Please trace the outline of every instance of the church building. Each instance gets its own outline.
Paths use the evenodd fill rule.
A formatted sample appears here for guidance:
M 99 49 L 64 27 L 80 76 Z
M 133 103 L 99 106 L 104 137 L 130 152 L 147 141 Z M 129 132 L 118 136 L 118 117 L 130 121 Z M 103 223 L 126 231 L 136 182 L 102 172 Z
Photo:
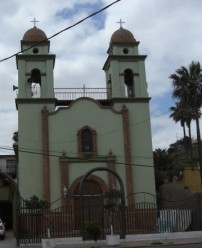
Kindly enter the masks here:
M 139 43 L 130 31 L 122 27 L 115 31 L 109 39 L 109 45 L 105 62 L 102 68 L 106 76 L 106 80 L 103 84 L 103 88 L 96 88 L 96 81 L 94 89 L 83 87 L 76 89 L 70 89 L 67 82 L 67 88 L 54 88 L 54 77 L 55 55 L 50 53 L 50 43 L 44 31 L 35 26 L 24 33 L 21 43 L 22 53 L 16 56 L 18 75 L 18 92 L 16 100 L 16 105 L 18 112 L 18 149 L 19 161 L 18 176 L 19 190 L 22 197 L 27 200 L 35 194 L 41 199 L 46 199 L 51 203 L 59 199 L 55 204 L 60 207 L 64 204 L 63 193 L 67 188 L 67 194 L 78 195 L 81 178 L 91 169 L 101 167 L 108 168 L 116 172 L 121 178 L 123 182 L 126 202 L 129 206 L 142 200 L 139 192 L 147 193 L 148 201 L 150 201 L 149 195 L 155 195 L 155 184 L 153 160 L 150 117 L 149 104 L 150 98 L 147 91 L 147 84 L 145 68 L 146 55 L 140 55 L 138 49 Z M 119 184 L 115 176 L 107 171 L 94 171 L 84 183 L 83 193 L 90 195 L 103 194 L 114 187 L 119 189 Z M 64 76 L 68 79 L 68 75 Z

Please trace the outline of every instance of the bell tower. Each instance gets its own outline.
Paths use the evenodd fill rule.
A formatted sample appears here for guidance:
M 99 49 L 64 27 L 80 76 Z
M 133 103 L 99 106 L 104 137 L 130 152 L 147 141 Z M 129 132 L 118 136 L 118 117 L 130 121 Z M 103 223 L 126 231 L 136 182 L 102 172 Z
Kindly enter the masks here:
M 143 55 L 139 55 L 138 47 L 139 43 L 134 37 L 132 33 L 126 29 L 122 28 L 122 23 L 120 20 L 120 28 L 112 34 L 108 50 L 108 57 L 104 65 L 103 70 L 105 71 L 107 88 L 109 88 L 111 93 L 110 98 L 147 98 L 148 96 L 144 62 L 147 56 Z
M 48 131 L 47 124 L 44 120 L 46 115 L 47 116 L 50 111 L 54 111 L 55 107 L 54 84 L 53 74 L 55 59 L 55 55 L 49 53 L 50 42 L 47 38 L 46 34 L 40 29 L 35 26 L 27 31 L 26 31 L 21 42 L 21 54 L 17 55 L 16 58 L 18 73 L 18 92 L 16 100 L 16 104 L 18 112 L 18 136 L 19 158 L 19 176 L 18 174 L 19 189 L 22 195 L 26 198 L 37 193 L 38 197 L 49 197 L 48 193 L 46 195 L 42 192 L 49 192 L 47 186 L 43 186 L 43 191 L 41 185 L 48 185 L 45 178 L 48 178 L 44 172 L 41 162 L 44 158 L 39 153 L 36 157 L 31 155 L 33 151 L 41 151 L 46 148 L 48 151 L 47 143 L 43 142 Z M 35 187 L 30 183 L 29 174 L 34 178 L 33 181 L 36 181 Z M 34 164 L 34 166 L 31 166 L 30 160 Z M 21 150 L 26 151 L 24 154 Z M 46 170 L 49 170 L 47 165 Z
M 150 98 L 147 91 L 147 86 L 145 66 L 146 55 L 140 55 L 138 49 L 139 43 L 130 31 L 122 27 L 122 23 L 120 20 L 120 28 L 113 33 L 110 40 L 108 51 L 107 50 L 108 56 L 103 67 L 106 77 L 106 88 L 109 89 L 108 98 L 111 102 L 114 109 L 122 111 L 122 128 L 124 140 L 122 144 L 124 145 L 125 180 L 125 186 L 128 197 L 128 201 L 129 205 L 134 203 L 133 192 L 142 192 L 143 188 L 145 192 L 153 192 L 155 195 L 155 180 L 152 160 L 150 163 L 150 168 L 144 167 L 145 163 L 144 157 L 152 157 L 152 144 L 150 118 L 149 104 Z M 131 165 L 138 164 L 139 168 Z
M 53 72 L 55 59 L 55 55 L 49 54 L 49 50 L 50 42 L 47 38 L 45 33 L 40 29 L 35 26 L 30 29 L 25 33 L 21 42 L 21 47 L 22 53 L 16 56 L 18 73 L 18 98 L 54 98 L 53 79 Z

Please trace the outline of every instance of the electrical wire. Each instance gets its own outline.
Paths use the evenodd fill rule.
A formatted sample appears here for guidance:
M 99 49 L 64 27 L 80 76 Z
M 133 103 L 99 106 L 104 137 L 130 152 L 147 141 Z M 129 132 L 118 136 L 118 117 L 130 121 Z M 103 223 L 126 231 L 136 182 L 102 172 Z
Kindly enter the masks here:
M 130 126 L 128 127 L 134 127 L 139 125 L 143 123 L 152 120 L 150 119 L 158 118 L 163 115 L 167 114 L 170 111 L 165 111 L 167 112 L 164 112 L 158 115 L 154 116 L 153 116 L 150 118 L 148 118 L 140 122 L 128 125 Z M 111 134 L 122 131 L 124 129 L 122 128 L 118 129 L 116 129 L 109 132 L 104 133 L 102 134 L 98 134 L 97 136 L 98 138 L 101 137 Z M 74 139 L 72 139 L 67 141 L 50 142 L 50 144 L 67 144 L 72 143 L 77 141 Z M 25 138 L 21 137 L 21 139 L 34 143 L 39 143 L 39 141 L 35 140 L 35 141 Z M 55 152 L 57 152 L 56 150 Z
M 26 151 L 30 153 L 37 154 L 41 154 L 42 156 L 43 152 L 41 150 L 37 150 L 24 148 L 21 148 L 21 151 L 24 152 Z M 133 124 L 129 126 L 135 126 L 140 124 L 153 118 L 157 118 L 168 113 L 170 111 L 167 111 L 151 118 L 149 118 L 133 125 Z M 48 151 L 49 156 L 52 156 L 61 157 L 61 156 L 63 152 L 57 151 Z M 145 159 L 149 159 L 153 160 L 153 157 L 145 156 L 132 156 L 133 159 L 139 159 L 137 158 Z M 111 132 L 109 132 L 98 136 L 103 136 L 112 133 L 117 132 L 123 130 L 121 129 L 117 130 L 115 130 Z M 5 146 L 0 146 L 0 149 L 9 150 L 13 150 L 13 148 Z M 71 140 L 67 142 L 53 142 L 56 143 L 62 143 L 66 144 L 72 142 L 76 142 L 76 140 Z M 34 141 L 27 139 L 23 139 L 26 140 L 30 140 L 28 141 L 38 143 L 38 141 Z M 76 153 L 70 153 L 68 154 L 76 155 Z M 123 156 L 115 156 L 121 158 L 121 157 L 125 157 Z M 61 155 L 52 154 L 55 153 L 59 154 Z M 52 141 L 51 144 L 53 143 Z M 186 160 L 185 158 L 184 160 Z
M 51 39 L 64 32 L 76 26 L 90 18 L 96 15 L 110 7 L 121 0 L 117 0 L 99 10 L 91 14 L 77 22 L 70 26 L 60 31 L 49 37 L 48 38 L 41 41 L 37 42 L 31 46 L 14 54 L 10 56 L 0 60 L 0 62 L 6 61 L 7 60 L 17 55 L 34 47 L 46 41 Z M 39 152 L 37 152 L 31 151 L 21 150 L 21 152 L 25 152 L 34 154 L 38 154 L 45 155 Z M 117 132 L 122 130 L 123 129 L 119 129 L 100 135 L 101 136 L 108 135 L 108 134 Z M 148 121 L 152 118 L 148 118 L 148 119 L 142 121 L 138 123 L 133 124 L 130 126 L 135 126 L 143 123 L 144 122 Z M 0 147 L 0 149 L 10 150 L 14 150 L 12 148 Z M 168 110 L 167 112 L 166 112 L 154 117 L 155 118 L 156 118 L 169 112 Z M 51 154 L 51 155 L 49 153 L 49 156 L 53 156 L 59 157 L 61 156 Z M 135 165 L 137 166 L 141 166 L 143 165 Z M 145 158 L 143 157 L 142 157 L 140 158 Z M 144 166 L 148 166 L 146 165 L 145 165 Z M 65 141 L 64 143 L 66 143 Z
M 52 154 L 48 153 L 38 152 L 31 151 L 20 149 L 18 149 L 18 152 L 30 154 L 35 155 L 39 155 L 51 157 L 62 158 L 62 152 L 61 155 Z M 102 160 L 91 158 L 93 159 L 89 158 L 75 157 L 64 156 L 64 158 L 71 159 L 75 158 L 81 161 L 82 163 L 82 161 L 91 162 L 103 162 Z M 142 167 L 149 167 L 153 168 L 153 165 L 134 164 L 130 163 L 130 164 L 119 162 L 116 161 L 115 164 L 120 165 L 126 165 Z M 5 150 L 13 150 L 12 148 L 2 147 L 0 147 L 0 149 Z
M 60 34 L 80 24 L 90 18 L 98 14 L 115 4 L 120 1 L 122 0 L 117 0 L 99 10 L 91 14 L 77 22 L 58 32 L 48 38 L 45 39 L 41 41 L 37 42 L 31 46 L 12 55 L 0 60 L 0 62 L 2 62 L 12 58 L 19 54 L 32 48 L 55 37 Z
M 42 150 L 34 149 L 30 149 L 21 147 L 21 150 L 23 150 L 31 152 L 39 153 L 43 153 Z M 152 159 L 153 161 L 153 155 L 152 157 L 148 156 L 133 156 L 130 158 L 137 159 L 147 159 L 151 160 Z M 53 154 L 57 155 L 57 153 L 59 157 L 61 157 L 63 153 L 64 152 L 58 151 L 49 150 L 48 152 L 49 154 Z M 8 146 L 0 146 L 0 149 L 11 150 L 13 150 L 13 148 Z M 77 154 L 79 153 L 71 152 L 68 151 L 68 154 L 73 156 L 77 157 Z M 116 158 L 125 158 L 125 156 L 124 155 L 120 156 L 122 155 L 116 155 L 115 154 Z M 107 155 L 101 155 L 100 156 L 104 157 Z
M 163 115 L 168 113 L 169 111 L 162 113 L 156 116 L 154 116 L 151 118 L 147 118 L 149 119 L 144 120 L 139 123 L 133 124 L 129 126 L 135 126 L 147 121 L 148 121 L 153 118 L 155 118 L 157 118 Z M 42 151 L 30 149 L 24 148 L 21 149 L 35 153 L 42 153 Z M 116 130 L 100 135 L 98 135 L 98 137 L 107 135 L 111 133 L 117 132 L 123 130 L 121 129 L 117 130 Z M 135 158 L 152 159 L 153 161 L 153 157 L 140 156 L 138 157 L 136 156 L 131 158 Z M 63 142 L 54 142 L 54 144 L 57 143 L 57 144 L 60 143 L 60 144 L 62 143 L 67 144 L 71 142 L 76 142 L 76 140 L 69 140 L 71 141 Z M 0 148 L 2 149 L 13 150 L 13 148 L 10 148 L 5 146 L 1 146 Z M 55 153 L 62 154 L 62 152 L 58 151 L 49 151 L 49 153 Z M 34 141 L 27 139 L 22 138 L 22 139 L 30 141 L 30 142 L 39 143 L 38 141 Z M 115 156 L 118 157 L 124 157 L 122 156 Z M 50 143 L 53 144 L 53 142 Z M 71 153 L 74 154 L 76 153 Z
M 110 7 L 121 0 L 117 0 L 99 10 L 82 19 L 74 24 L 56 33 L 48 38 L 38 42 L 31 46 L 12 55 L 1 60 L 0 61 L 1 62 L 2 62 L 11 58 L 19 54 L 20 53 L 30 49 L 46 41 L 51 39 L 65 31 L 66 31 L 78 25 L 88 19 L 94 16 Z M 123 129 L 118 129 L 107 133 L 105 133 L 99 136 L 104 136 L 109 134 L 112 133 L 118 132 L 122 130 Z M 130 126 L 135 126 L 140 124 L 142 123 L 150 120 L 150 118 L 146 119 L 141 122 L 133 124 Z M 158 115 L 160 116 L 167 113 L 168 112 Z M 74 140 L 70 141 L 69 142 L 74 142 Z M 62 142 L 64 143 L 68 143 L 66 142 Z M 154 118 L 156 118 L 155 116 Z
M 32 151 L 28 150 L 18 149 L 18 152 L 30 154 L 35 155 L 39 155 L 51 157 L 61 158 L 63 157 L 67 159 L 73 159 L 75 158 L 81 162 L 103 162 L 103 160 L 100 160 L 96 158 L 89 158 L 83 157 L 85 158 L 80 157 L 76 157 L 64 156 L 63 155 L 61 151 L 61 155 L 51 154 L 49 152 L 47 153 Z M 142 167 L 153 168 L 158 171 L 158 170 L 155 166 L 151 165 L 141 164 L 133 163 L 129 163 L 119 162 L 115 161 L 114 164 L 119 165 L 139 167 Z M 5 147 L 0 147 L 0 149 L 5 150 L 13 150 L 13 148 Z M 194 170 L 191 168 L 187 170 Z M 186 162 L 186 159 L 182 159 L 180 160 L 185 160 Z M 106 157 L 105 155 L 104 157 Z

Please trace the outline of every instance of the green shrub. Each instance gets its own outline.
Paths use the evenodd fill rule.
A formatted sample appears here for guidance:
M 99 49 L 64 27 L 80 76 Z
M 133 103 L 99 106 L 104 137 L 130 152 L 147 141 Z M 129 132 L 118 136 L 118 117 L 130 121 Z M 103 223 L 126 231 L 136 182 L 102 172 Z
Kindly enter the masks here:
M 99 223 L 92 221 L 87 221 L 85 224 L 85 230 L 87 239 L 92 239 L 96 242 L 97 242 L 99 235 L 100 237 L 101 231 L 101 227 Z
M 33 195 L 28 201 L 26 198 L 25 203 L 26 207 L 30 209 L 45 209 L 49 208 L 50 204 L 47 200 L 37 198 L 39 197 L 35 195 Z

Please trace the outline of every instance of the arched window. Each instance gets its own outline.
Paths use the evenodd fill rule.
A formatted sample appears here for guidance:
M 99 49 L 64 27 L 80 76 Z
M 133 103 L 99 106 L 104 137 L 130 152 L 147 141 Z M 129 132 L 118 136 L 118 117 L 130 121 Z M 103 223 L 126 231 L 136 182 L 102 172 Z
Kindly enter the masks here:
M 92 153 L 97 151 L 96 144 L 96 131 L 91 128 L 87 126 L 84 127 L 78 131 L 78 148 L 79 152 L 86 153 Z
M 82 151 L 83 152 L 92 152 L 93 150 L 93 136 L 90 130 L 88 129 L 84 129 L 81 134 Z
M 126 69 L 124 72 L 124 80 L 126 91 L 126 96 L 129 97 L 134 97 L 134 88 L 133 75 L 133 71 L 130 69 Z
M 33 69 L 31 72 L 32 83 L 33 82 L 37 84 L 41 85 L 41 73 L 39 69 Z
M 39 69 L 33 69 L 31 72 L 31 77 L 27 80 L 29 84 L 30 84 L 32 97 L 37 98 L 41 96 L 41 73 Z
M 107 98 L 110 99 L 111 99 L 111 86 L 112 88 L 111 79 L 111 74 L 109 74 L 109 78 L 107 82 Z

